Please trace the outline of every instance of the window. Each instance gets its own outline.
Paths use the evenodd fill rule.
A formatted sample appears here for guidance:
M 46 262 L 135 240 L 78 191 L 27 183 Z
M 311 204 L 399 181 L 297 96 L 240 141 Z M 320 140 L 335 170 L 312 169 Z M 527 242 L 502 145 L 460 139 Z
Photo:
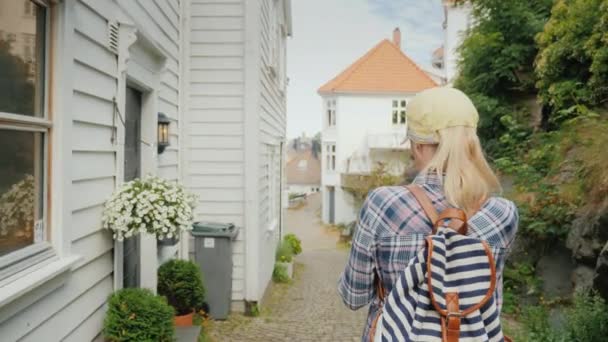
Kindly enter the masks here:
M 406 122 L 406 111 L 407 101 L 405 100 L 393 100 L 392 103 L 392 123 L 395 124 L 405 124 Z
M 326 147 L 326 170 L 333 171 L 335 171 L 336 167 L 336 148 L 335 144 L 327 144 Z
M 0 78 L 0 145 L 0 220 L 0 267 L 7 265 L 2 258 L 9 254 L 45 241 L 46 217 L 45 199 L 46 195 L 46 162 L 48 158 L 48 134 L 51 124 L 45 111 L 44 70 L 45 66 L 46 22 L 47 11 L 45 7 L 27 0 L 19 0 L 24 7 L 13 7 L 4 2 L 0 5 L 1 12 L 15 11 L 20 8 L 29 9 L 36 20 L 23 22 L 6 35 L 9 39 L 0 41 L 0 69 L 13 71 Z M 28 32 L 28 39 L 24 43 L 29 44 L 29 49 L 15 49 L 15 36 Z M 6 5 L 6 10 L 1 8 Z
M 273 230 L 278 222 L 279 210 L 279 200 L 280 196 L 279 175 L 281 171 L 279 163 L 278 150 L 278 146 L 272 145 L 266 145 L 267 155 L 267 162 L 264 168 L 265 177 L 267 182 L 267 202 L 266 219 L 269 226 L 268 229 Z
M 327 120 L 328 126 L 335 126 L 336 124 L 336 99 L 332 99 L 327 101 Z

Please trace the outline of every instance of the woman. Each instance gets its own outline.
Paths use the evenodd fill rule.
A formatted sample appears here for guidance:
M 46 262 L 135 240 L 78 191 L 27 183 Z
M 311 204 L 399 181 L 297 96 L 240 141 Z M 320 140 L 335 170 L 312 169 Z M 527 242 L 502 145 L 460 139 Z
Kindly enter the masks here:
M 518 219 L 517 209 L 513 203 L 496 195 L 501 191 L 500 183 L 485 159 L 476 132 L 478 113 L 471 101 L 464 93 L 452 88 L 433 88 L 420 93 L 408 105 L 407 112 L 408 132 L 413 162 L 418 174 L 413 183 L 422 187 L 438 212 L 450 207 L 456 207 L 465 211 L 468 218 L 468 234 L 486 241 L 491 247 L 496 263 L 498 284 L 495 294 L 499 309 L 502 301 L 502 272 L 506 257 L 516 234 Z M 432 224 L 410 191 L 401 185 L 374 189 L 367 197 L 360 212 L 357 229 L 349 259 L 339 283 L 339 292 L 345 304 L 354 310 L 371 303 L 362 341 L 369 341 L 370 327 L 379 307 L 375 284 L 377 274 L 385 291 L 389 293 L 400 272 L 424 245 L 426 236 L 431 233 Z

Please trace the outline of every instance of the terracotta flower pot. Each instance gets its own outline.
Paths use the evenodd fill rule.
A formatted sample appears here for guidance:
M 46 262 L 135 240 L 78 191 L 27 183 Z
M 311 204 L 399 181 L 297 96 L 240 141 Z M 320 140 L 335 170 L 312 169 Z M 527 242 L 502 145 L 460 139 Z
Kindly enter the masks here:
M 194 312 L 185 315 L 177 316 L 174 317 L 174 325 L 177 326 L 192 326 L 193 322 Z

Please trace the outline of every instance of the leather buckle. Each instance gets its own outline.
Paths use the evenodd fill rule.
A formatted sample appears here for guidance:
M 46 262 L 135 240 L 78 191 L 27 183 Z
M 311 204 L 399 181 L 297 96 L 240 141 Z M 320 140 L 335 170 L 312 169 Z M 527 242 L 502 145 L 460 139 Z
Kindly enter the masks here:
M 458 323 L 459 325 L 462 318 L 462 311 L 457 311 L 459 312 L 448 312 L 445 317 L 444 324 L 446 328 L 449 328 L 451 318 L 456 318 L 458 319 Z
M 448 312 L 446 315 L 446 319 L 448 319 L 452 316 L 458 317 L 460 319 L 462 316 L 462 312 L 460 311 L 456 312 Z

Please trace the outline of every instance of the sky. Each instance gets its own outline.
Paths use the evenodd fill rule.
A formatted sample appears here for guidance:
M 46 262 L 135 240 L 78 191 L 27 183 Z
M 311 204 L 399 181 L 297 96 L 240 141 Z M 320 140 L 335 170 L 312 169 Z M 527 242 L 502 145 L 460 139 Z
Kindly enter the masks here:
M 345 69 L 383 39 L 392 39 L 392 33 L 395 27 L 399 27 L 402 34 L 402 50 L 421 66 L 430 69 L 431 53 L 442 44 L 443 38 L 442 26 L 443 14 L 441 0 L 292 0 L 293 37 L 287 41 L 287 70 L 289 81 L 287 92 L 287 135 L 289 139 L 298 136 L 304 132 L 310 137 L 321 130 L 322 102 L 317 89 Z

